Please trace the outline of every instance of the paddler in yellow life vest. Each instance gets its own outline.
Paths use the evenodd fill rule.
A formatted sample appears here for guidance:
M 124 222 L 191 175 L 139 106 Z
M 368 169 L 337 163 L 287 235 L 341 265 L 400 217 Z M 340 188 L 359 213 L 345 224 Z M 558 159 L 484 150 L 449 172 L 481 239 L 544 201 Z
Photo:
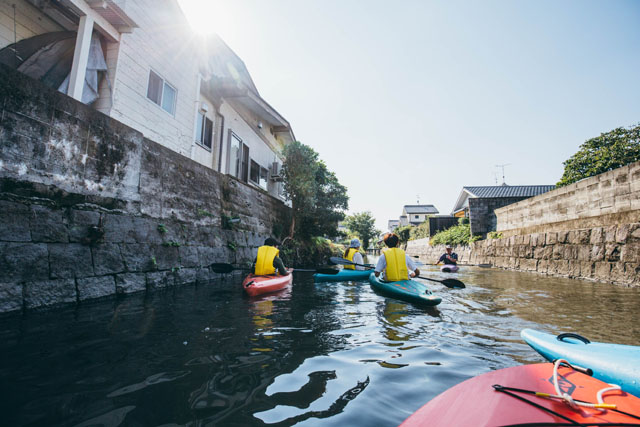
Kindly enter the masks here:
M 397 281 L 409 279 L 419 275 L 420 271 L 409 256 L 407 256 L 403 250 L 398 248 L 399 240 L 398 236 L 392 233 L 387 233 L 383 239 L 385 244 L 388 248 L 384 251 L 378 260 L 374 272 L 376 278 L 383 272 L 385 281 Z
M 276 239 L 269 237 L 265 241 L 263 246 L 259 247 L 256 259 L 254 263 L 254 275 L 271 275 L 276 273 L 276 269 L 280 275 L 286 275 L 288 273 L 282 261 L 279 257 L 279 251 L 278 247 L 280 244 Z
M 361 244 L 357 238 L 355 238 L 350 241 L 350 246 L 346 249 L 344 254 L 344 258 L 355 263 L 360 264 L 364 264 L 364 260 L 361 253 L 359 252 Z M 357 270 L 361 271 L 366 268 L 362 266 L 344 265 L 344 269 L 351 270 Z

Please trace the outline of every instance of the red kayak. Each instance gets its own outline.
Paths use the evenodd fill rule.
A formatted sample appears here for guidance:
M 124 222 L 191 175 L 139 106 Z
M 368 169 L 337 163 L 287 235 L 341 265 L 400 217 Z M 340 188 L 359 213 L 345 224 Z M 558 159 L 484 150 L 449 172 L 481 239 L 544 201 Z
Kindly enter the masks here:
M 586 406 L 580 406 L 580 402 L 598 403 L 598 391 L 612 386 L 594 378 L 565 366 L 558 366 L 556 386 L 553 379 L 554 363 L 545 363 L 513 367 L 490 372 L 467 380 L 449 389 L 436 397 L 421 408 L 403 422 L 400 427 L 433 426 L 474 426 L 551 425 L 640 425 L 640 399 L 618 389 L 602 392 L 601 401 L 606 409 L 602 410 Z M 567 401 L 554 397 L 545 397 L 540 394 L 550 394 L 556 396 L 567 395 Z M 571 407 L 571 398 L 575 406 Z
M 292 283 L 293 278 L 292 273 L 292 269 L 290 268 L 287 275 L 280 275 L 278 274 L 257 276 L 252 274 L 248 275 L 244 280 L 242 284 L 244 291 L 250 296 L 254 296 L 278 291 L 286 287 Z

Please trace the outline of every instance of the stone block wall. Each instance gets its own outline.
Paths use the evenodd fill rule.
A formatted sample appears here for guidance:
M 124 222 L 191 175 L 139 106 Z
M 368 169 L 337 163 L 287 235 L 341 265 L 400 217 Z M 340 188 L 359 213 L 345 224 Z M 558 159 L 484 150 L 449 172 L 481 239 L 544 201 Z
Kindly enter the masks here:
M 218 173 L 145 138 L 138 132 L 86 106 L 6 68 L 0 67 L 0 241 L 0 313 L 81 301 L 109 295 L 122 294 L 209 280 L 218 276 L 209 269 L 213 262 L 239 263 L 250 262 L 265 238 L 286 230 L 289 219 L 289 208 L 265 192 Z
M 640 223 L 633 223 L 563 231 L 554 231 L 514 235 L 509 237 L 479 241 L 472 244 L 469 261 L 473 264 L 491 264 L 496 267 L 508 269 L 536 272 L 556 276 L 585 279 L 628 286 L 640 286 Z
M 554 231 L 595 227 L 600 225 L 629 224 L 640 221 L 640 161 L 600 174 L 496 210 L 497 230 L 506 235 L 522 234 L 526 232 L 538 232 L 549 231 L 549 227 L 553 227 Z

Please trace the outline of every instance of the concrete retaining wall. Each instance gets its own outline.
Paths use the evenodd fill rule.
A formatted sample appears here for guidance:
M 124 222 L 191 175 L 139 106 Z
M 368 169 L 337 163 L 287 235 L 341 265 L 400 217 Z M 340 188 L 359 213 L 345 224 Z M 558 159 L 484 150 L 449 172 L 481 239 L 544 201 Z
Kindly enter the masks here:
M 138 132 L 88 107 L 4 67 L 0 67 L 0 252 L 0 313 L 86 300 L 99 297 L 211 280 L 218 276 L 208 268 L 212 262 L 242 263 L 251 261 L 263 239 L 287 229 L 289 210 L 283 203 L 264 192 L 222 175 L 145 138 Z M 239 222 L 229 223 L 229 218 L 237 218 Z

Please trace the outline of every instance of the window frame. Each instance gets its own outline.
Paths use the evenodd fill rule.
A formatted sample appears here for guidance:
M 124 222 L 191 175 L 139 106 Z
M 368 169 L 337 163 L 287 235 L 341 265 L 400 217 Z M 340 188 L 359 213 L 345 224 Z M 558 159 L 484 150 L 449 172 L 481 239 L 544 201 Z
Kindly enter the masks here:
M 178 90 L 175 86 L 167 81 L 161 74 L 150 68 L 149 71 L 147 81 L 147 93 L 145 98 L 152 103 L 160 108 L 160 109 L 173 117 L 175 117 L 176 110 L 177 108 Z M 151 81 L 152 73 L 162 82 L 159 102 L 157 102 L 149 96 L 149 90 Z M 168 111 L 164 108 L 163 104 L 165 93 L 165 85 L 171 88 L 174 92 L 174 96 L 173 101 L 171 107 L 173 111 Z
M 206 114 L 201 111 L 197 112 L 198 117 L 197 122 L 195 143 L 202 148 L 210 152 L 213 152 L 213 148 L 215 136 L 214 123 Z M 209 143 L 208 147 L 205 142 L 205 137 L 207 130 L 207 122 L 211 124 L 210 128 Z M 199 129 L 200 131 L 200 135 L 197 135 Z
M 253 159 L 250 159 L 249 176 L 249 181 L 256 185 L 259 185 L 260 179 L 260 171 L 261 165 Z M 257 178 L 256 180 L 253 179 L 253 175 L 254 165 L 256 166 Z

